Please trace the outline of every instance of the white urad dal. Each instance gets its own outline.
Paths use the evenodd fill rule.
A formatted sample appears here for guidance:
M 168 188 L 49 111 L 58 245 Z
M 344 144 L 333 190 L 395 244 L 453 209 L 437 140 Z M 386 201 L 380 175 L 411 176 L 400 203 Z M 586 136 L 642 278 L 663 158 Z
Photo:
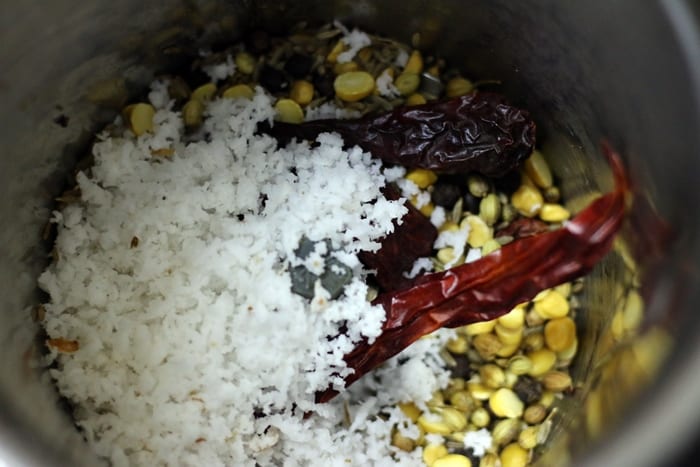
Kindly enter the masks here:
M 44 324 L 49 337 L 79 341 L 79 351 L 49 356 L 56 364 L 51 373 L 61 394 L 73 404 L 75 421 L 94 450 L 115 465 L 250 465 L 321 466 L 420 465 L 421 448 L 409 454 L 390 446 L 392 426 L 414 438 L 418 433 L 396 406 L 398 401 L 425 401 L 449 380 L 437 353 L 452 332 L 444 331 L 419 342 L 328 404 L 314 404 L 314 393 L 334 382 L 340 389 L 346 369 L 342 357 L 363 337 L 374 338 L 379 332 L 385 313 L 366 302 L 365 274 L 355 253 L 378 248 L 377 240 L 392 230 L 392 221 L 405 213 L 402 201 L 387 201 L 379 190 L 386 182 L 380 163 L 358 149 L 343 150 L 339 136 L 321 135 L 315 148 L 300 143 L 281 150 L 271 138 L 253 134 L 257 123 L 273 117 L 270 99 L 259 88 L 253 100 L 218 100 L 209 104 L 201 141 L 185 143 L 181 113 L 172 110 L 163 83 L 155 84 L 150 99 L 158 108 L 154 135 L 102 137 L 94 147 L 95 167 L 77 177 L 83 200 L 53 215 L 59 230 L 56 246 L 59 259 L 40 277 L 40 284 L 50 295 Z M 339 299 L 329 301 L 321 286 L 311 302 L 291 292 L 290 267 L 300 262 L 293 253 L 303 235 L 313 240 L 330 239 L 341 261 L 353 269 L 356 275 Z M 168 157 L 156 156 L 164 148 L 175 149 Z M 340 324 L 347 324 L 347 331 L 339 335 Z

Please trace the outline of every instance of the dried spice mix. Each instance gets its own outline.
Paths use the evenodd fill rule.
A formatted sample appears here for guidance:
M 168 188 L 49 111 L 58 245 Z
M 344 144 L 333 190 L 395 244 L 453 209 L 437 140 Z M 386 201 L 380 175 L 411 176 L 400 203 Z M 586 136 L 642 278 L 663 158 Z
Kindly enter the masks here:
M 483 91 L 442 60 L 396 42 L 335 23 L 313 30 L 300 26 L 285 38 L 258 33 L 224 51 L 202 54 L 185 78 L 165 75 L 154 82 L 147 99 L 128 105 L 116 121 L 98 137 L 91 154 L 95 163 L 79 172 L 52 221 L 58 226 L 53 263 L 39 280 L 50 296 L 42 318 L 57 388 L 75 406 L 75 422 L 95 451 L 114 465 L 331 465 L 524 466 L 547 439 L 556 405 L 575 385 L 567 370 L 578 348 L 576 324 L 583 275 L 605 256 L 623 219 L 628 182 L 618 156 L 605 146 L 616 187 L 574 215 L 566 209 L 545 158 L 535 147 L 535 122 L 497 93 Z

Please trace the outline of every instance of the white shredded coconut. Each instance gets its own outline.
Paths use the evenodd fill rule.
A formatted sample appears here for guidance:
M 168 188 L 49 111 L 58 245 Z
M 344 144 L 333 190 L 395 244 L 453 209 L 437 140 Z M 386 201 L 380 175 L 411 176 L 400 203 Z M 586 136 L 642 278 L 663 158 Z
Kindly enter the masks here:
M 114 465 L 245 466 L 421 465 L 420 450 L 407 453 L 390 446 L 393 427 L 417 435 L 416 429 L 394 404 L 403 401 L 425 402 L 450 379 L 438 352 L 455 331 L 442 330 L 422 339 L 327 404 L 315 404 L 314 393 L 332 384 L 339 389 L 349 371 L 342 357 L 363 337 L 371 341 L 379 335 L 385 311 L 366 302 L 368 289 L 357 252 L 379 248 L 378 240 L 393 229 L 393 220 L 405 214 L 404 200 L 388 201 L 379 191 L 386 183 L 380 163 L 356 147 L 345 151 L 338 135 L 322 134 L 313 148 L 305 142 L 278 149 L 273 138 L 255 134 L 256 124 L 273 118 L 271 100 L 259 88 L 253 100 L 218 99 L 209 103 L 203 130 L 211 136 L 204 141 L 185 143 L 181 115 L 163 106 L 162 84 L 154 85 L 151 99 L 159 103 L 153 134 L 109 138 L 106 134 L 93 146 L 94 167 L 76 177 L 83 198 L 52 216 L 59 229 L 55 247 L 60 257 L 40 277 L 39 284 L 50 296 L 44 324 L 49 337 L 76 340 L 80 348 L 74 353 L 52 353 L 57 367 L 50 371 L 61 394 L 75 407 L 74 418 L 92 448 Z M 312 301 L 291 293 L 290 267 L 302 235 L 313 241 L 330 239 L 334 256 L 356 274 L 339 298 L 332 301 L 318 280 Z M 169 147 L 175 152 L 168 158 L 153 158 L 150 150 Z M 344 404 L 348 406 L 351 422 L 346 426 Z M 321 257 L 324 246 L 313 252 Z
M 433 263 L 430 257 L 423 257 L 415 260 L 410 271 L 408 273 L 404 272 L 404 277 L 411 279 L 415 278 L 422 272 L 428 272 L 432 271 L 433 267 Z
M 464 254 L 470 229 L 468 223 L 463 222 L 458 230 L 445 230 L 439 233 L 434 243 L 434 248 L 439 249 L 447 247 L 453 248 L 454 252 L 454 259 L 444 265 L 447 270 L 457 263 L 460 257 Z M 475 250 L 471 249 L 469 253 Z
M 348 49 L 339 54 L 337 58 L 337 63 L 345 63 L 350 62 L 361 49 L 372 44 L 371 38 L 365 33 L 355 28 L 351 31 L 346 28 L 343 24 L 336 20 L 333 24 L 336 27 L 341 30 L 343 34 L 343 38 L 341 38 L 341 42 L 348 46 Z
M 438 228 L 444 224 L 446 220 L 446 213 L 445 209 L 441 206 L 436 206 L 430 216 L 430 220 L 433 225 Z
M 394 98 L 400 95 L 400 93 L 393 83 L 393 79 L 388 69 L 386 69 L 376 78 L 375 82 L 376 88 L 380 95 L 384 97 L 390 98 Z
M 236 67 L 233 58 L 229 55 L 228 55 L 225 62 L 216 64 L 206 65 L 202 67 L 202 70 L 210 77 L 213 82 L 216 82 L 224 80 L 231 76 L 233 76 L 236 70 Z
M 409 59 L 409 54 L 404 49 L 400 48 L 399 47 L 398 51 L 394 64 L 399 68 L 404 68 L 406 65 Z
M 384 175 L 386 179 L 387 183 L 391 183 L 396 182 L 404 177 L 406 173 L 406 169 L 401 166 L 396 166 L 392 167 L 388 167 L 384 169 Z
M 469 431 L 464 434 L 464 446 L 468 449 L 472 449 L 474 456 L 481 457 L 486 453 L 486 450 L 491 448 L 492 444 L 492 437 L 490 433 L 485 427 L 477 431 Z
M 323 119 L 348 119 L 360 117 L 360 112 L 356 110 L 339 107 L 334 102 L 330 101 L 314 107 L 308 107 L 306 110 L 305 120 L 308 121 Z
M 481 250 L 478 248 L 470 248 L 465 259 L 466 264 L 467 263 L 472 262 L 480 259 L 482 256 Z
M 168 92 L 169 80 L 157 80 L 151 84 L 151 90 L 148 95 L 148 98 L 151 104 L 157 109 L 167 109 L 172 104 L 172 100 Z

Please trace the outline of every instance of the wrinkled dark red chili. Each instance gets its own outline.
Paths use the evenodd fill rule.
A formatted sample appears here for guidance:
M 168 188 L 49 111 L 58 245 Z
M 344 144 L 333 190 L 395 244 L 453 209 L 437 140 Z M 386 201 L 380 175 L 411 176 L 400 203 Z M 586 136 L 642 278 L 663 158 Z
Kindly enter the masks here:
M 488 176 L 498 177 L 518 166 L 533 150 L 535 138 L 535 124 L 528 112 L 509 105 L 503 96 L 494 93 L 478 92 L 447 100 L 409 107 L 400 107 L 379 116 L 370 116 L 354 120 L 327 119 L 295 124 L 275 122 L 273 126 L 261 124 L 258 130 L 274 136 L 283 146 L 294 138 L 312 140 L 322 132 L 335 132 L 341 135 L 346 146 L 357 146 L 386 162 L 412 168 L 425 168 L 447 173 L 476 171 Z
M 362 251 L 357 255 L 367 269 L 375 271 L 374 276 L 381 289 L 385 291 L 394 291 L 410 286 L 411 280 L 406 277 L 404 273 L 411 270 L 413 264 L 419 257 L 426 257 L 432 254 L 434 242 L 438 234 L 437 230 L 426 216 L 408 202 L 406 202 L 407 214 L 403 216 L 400 222 L 394 222 L 394 231 L 382 239 L 380 249 L 374 252 Z M 400 198 L 400 193 L 397 187 L 389 185 L 382 192 L 387 199 L 395 200 Z
M 348 367 L 355 371 L 345 379 L 347 386 L 421 337 L 441 327 L 452 328 L 476 322 L 494 319 L 508 312 L 516 305 L 531 299 L 539 292 L 587 274 L 608 252 L 625 216 L 629 183 L 619 156 L 604 143 L 603 150 L 612 167 L 615 183 L 615 190 L 595 200 L 560 229 L 521 238 L 478 260 L 443 272 L 424 275 L 406 289 L 380 295 L 374 302 L 386 309 L 386 316 L 381 335 L 371 343 L 364 341 L 344 357 Z M 317 394 L 317 402 L 326 402 L 338 393 L 330 388 Z

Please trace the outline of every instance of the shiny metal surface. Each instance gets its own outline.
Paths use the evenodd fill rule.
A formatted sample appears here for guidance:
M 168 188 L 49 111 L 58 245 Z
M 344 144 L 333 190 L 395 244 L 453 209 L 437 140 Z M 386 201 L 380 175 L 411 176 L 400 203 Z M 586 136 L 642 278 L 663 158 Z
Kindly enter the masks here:
M 156 72 L 176 69 L 203 45 L 234 40 L 252 26 L 280 32 L 297 20 L 325 21 L 336 18 L 436 51 L 478 79 L 500 79 L 512 100 L 532 110 L 539 125 L 539 136 L 569 197 L 607 186 L 596 144 L 605 136 L 624 154 L 639 188 L 676 229 L 676 240 L 649 295 L 649 322 L 660 323 L 674 337 L 675 352 L 645 395 L 600 444 L 575 435 L 579 462 L 588 465 L 661 465 L 695 431 L 700 410 L 700 361 L 697 272 L 700 261 L 699 219 L 693 214 L 700 201 L 700 44 L 698 11 L 688 1 L 637 2 L 632 0 L 577 3 L 552 0 L 437 0 L 432 2 L 391 0 L 281 1 L 92 1 L 0 3 L 0 139 L 3 149 L 0 159 L 0 219 L 0 366 L 0 460 L 12 465 L 95 465 L 96 461 L 88 452 L 52 390 L 49 378 L 35 369 L 40 352 L 30 310 L 42 300 L 34 281 L 47 260 L 48 246 L 42 240 L 42 231 L 50 213 L 52 197 L 59 193 L 70 168 L 90 144 L 90 134 L 112 118 L 120 100 L 139 92 Z M 611 261 L 591 279 L 596 285 L 588 296 L 589 315 L 577 371 L 590 388 L 597 362 L 596 349 L 610 321 L 612 285 L 620 278 L 620 265 Z M 562 427 L 575 416 L 579 406 L 573 406 Z M 53 121 L 61 115 L 69 118 L 65 127 Z M 121 89 L 123 96 L 113 92 L 104 100 L 106 89 Z

